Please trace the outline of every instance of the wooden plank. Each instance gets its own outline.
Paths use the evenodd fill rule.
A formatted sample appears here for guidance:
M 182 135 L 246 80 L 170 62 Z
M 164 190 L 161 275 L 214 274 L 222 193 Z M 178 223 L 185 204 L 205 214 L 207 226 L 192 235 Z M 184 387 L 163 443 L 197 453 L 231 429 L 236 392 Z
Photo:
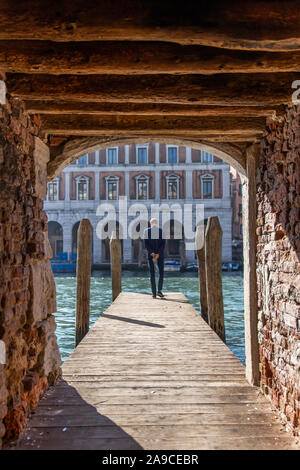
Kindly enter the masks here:
M 64 135 L 67 133 L 74 135 L 107 135 L 107 133 L 115 134 L 119 135 L 133 133 L 137 135 L 155 131 L 159 133 L 168 135 L 176 132 L 185 136 L 196 133 L 204 136 L 222 133 L 231 135 L 244 135 L 246 140 L 247 136 L 256 133 L 257 136 L 262 135 L 265 127 L 265 117 L 232 117 L 228 116 L 220 117 L 196 117 L 194 116 L 178 118 L 177 116 L 141 116 L 137 115 L 133 116 L 112 116 L 78 115 L 62 114 L 60 115 L 43 115 L 42 120 L 42 127 L 43 131 L 53 135 Z
M 60 101 L 46 100 L 42 101 L 38 100 L 26 100 L 25 105 L 27 112 L 35 114 L 67 114 L 124 115 L 152 115 L 207 116 L 259 116 L 282 116 L 286 109 L 282 106 L 230 106 L 205 106 L 189 104 L 185 105 L 157 103 L 139 103 L 107 102 L 101 103 L 86 101 Z
M 118 74 L 123 75 L 167 73 L 172 74 L 215 74 L 219 73 L 294 72 L 299 71 L 300 51 L 288 52 L 273 52 L 226 50 L 217 48 L 194 45 L 184 46 L 172 43 L 152 42 L 124 42 L 120 41 L 116 42 L 108 41 L 55 43 L 47 41 L 11 41 L 0 41 L 0 69 L 10 72 L 19 73 L 47 73 L 56 75 L 65 74 Z
M 299 3 L 295 0 L 280 2 L 276 1 L 262 2 L 258 0 L 244 0 L 242 7 L 239 3 L 228 0 L 219 1 L 216 8 L 215 2 L 198 2 L 187 0 L 182 9 L 182 3 L 171 0 L 144 2 L 137 0 L 131 0 L 130 3 L 116 2 L 81 0 L 74 2 L 70 0 L 61 0 L 55 9 L 49 0 L 41 0 L 37 3 L 33 0 L 20 0 L 16 9 L 14 2 L 0 2 L 0 39 L 6 39 L 62 41 L 97 41 L 101 40 L 122 41 L 163 41 L 185 44 L 200 44 L 231 49 L 282 51 L 300 49 L 300 41 L 299 37 L 300 25 Z
M 47 391 L 31 417 L 24 435 L 17 445 L 19 449 L 214 449 L 259 449 L 296 448 L 295 442 L 291 436 L 284 432 L 279 419 L 273 412 L 270 404 L 260 393 L 258 389 L 249 385 L 245 378 L 245 369 L 240 362 L 180 293 L 166 293 L 166 300 L 155 300 L 149 295 L 122 292 L 89 332 L 63 365 L 63 380 L 55 387 Z
M 291 85 L 293 81 L 299 79 L 299 72 L 281 73 L 216 74 L 210 76 L 197 74 L 185 75 L 170 75 L 166 74 L 129 76 L 125 75 L 65 75 L 31 74 L 15 74 L 7 73 L 7 88 L 11 95 L 24 99 L 44 99 L 88 101 L 95 102 L 132 102 L 213 105 L 265 106 L 291 103 Z

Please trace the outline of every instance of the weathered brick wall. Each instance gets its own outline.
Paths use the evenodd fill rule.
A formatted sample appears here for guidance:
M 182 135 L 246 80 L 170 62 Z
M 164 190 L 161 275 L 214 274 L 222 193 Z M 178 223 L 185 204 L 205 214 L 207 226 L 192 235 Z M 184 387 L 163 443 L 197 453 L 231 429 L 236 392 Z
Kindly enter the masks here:
M 60 358 L 55 335 L 55 322 L 52 314 L 55 310 L 55 286 L 49 260 L 47 229 L 47 218 L 43 208 L 43 201 L 38 195 L 38 187 L 43 184 L 43 178 L 34 161 L 34 149 L 39 131 L 38 122 L 33 121 L 24 114 L 22 103 L 18 100 L 8 99 L 7 105 L 0 105 L 0 339 L 6 344 L 6 365 L 0 365 L 0 449 L 2 440 L 13 440 L 23 430 L 29 410 L 35 406 L 40 396 L 48 385 L 53 383 L 60 374 Z
M 300 106 L 287 110 L 283 123 L 270 122 L 263 140 L 257 180 L 257 194 L 258 212 L 257 225 L 258 247 L 257 273 L 259 318 L 259 341 L 261 368 L 261 383 L 264 391 L 279 409 L 283 417 L 299 433 L 300 413 L 300 313 L 299 309 L 300 299 L 300 220 L 299 215 L 300 209 Z

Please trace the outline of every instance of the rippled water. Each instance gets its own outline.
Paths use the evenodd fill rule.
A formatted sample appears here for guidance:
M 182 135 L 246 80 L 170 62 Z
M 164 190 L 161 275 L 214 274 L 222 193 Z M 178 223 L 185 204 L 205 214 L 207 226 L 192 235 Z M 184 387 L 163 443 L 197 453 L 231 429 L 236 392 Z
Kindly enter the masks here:
M 243 301 L 243 277 L 241 273 L 223 273 L 223 291 L 225 318 L 226 340 L 228 346 L 244 364 L 245 359 L 244 340 Z M 57 328 L 56 332 L 63 360 L 67 358 L 74 348 L 75 326 L 75 308 L 76 280 L 75 276 L 65 275 L 55 275 L 57 294 L 57 311 L 56 316 Z M 94 271 L 91 280 L 91 301 L 90 322 L 91 326 L 111 303 L 111 280 L 109 271 Z M 198 278 L 196 273 L 165 273 L 164 291 L 183 292 L 198 312 L 199 310 Z M 130 292 L 149 292 L 150 284 L 147 272 L 122 271 L 122 290 Z

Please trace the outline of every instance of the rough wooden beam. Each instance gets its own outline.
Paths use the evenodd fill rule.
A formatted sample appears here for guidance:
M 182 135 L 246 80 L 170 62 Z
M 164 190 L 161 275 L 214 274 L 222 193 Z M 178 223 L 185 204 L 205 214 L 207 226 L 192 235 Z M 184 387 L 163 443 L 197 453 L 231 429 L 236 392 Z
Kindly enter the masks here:
M 234 2 L 230 0 L 220 0 L 212 2 L 196 2 L 192 0 L 181 1 L 175 0 L 155 0 L 149 1 L 133 0 L 129 2 L 110 0 L 95 1 L 91 0 L 62 0 L 56 5 L 48 0 L 19 0 L 16 7 L 15 2 L 0 2 L 0 39 L 32 39 L 58 41 L 132 40 L 170 41 L 182 44 L 198 44 L 235 49 L 268 50 L 294 50 L 300 48 L 300 19 L 299 2 L 295 0 L 282 2 L 273 1 L 245 0 L 241 2 Z
M 56 76 L 43 74 L 39 75 L 33 74 L 7 74 L 7 87 L 10 94 L 24 99 L 47 99 L 64 100 L 68 99 L 101 102 L 145 102 L 174 103 L 212 105 L 277 105 L 291 102 L 292 90 L 291 86 L 293 81 L 300 78 L 300 73 L 286 73 L 270 74 L 260 73 L 258 74 L 220 74 L 208 76 L 202 75 L 186 75 L 180 76 L 163 74 L 159 75 L 118 76 L 112 75 L 64 75 Z
M 265 117 L 214 117 L 210 116 L 204 117 L 182 117 L 142 116 L 138 115 L 132 116 L 112 116 L 78 115 L 62 114 L 60 115 L 44 115 L 42 121 L 42 130 L 49 134 L 64 134 L 69 133 L 73 135 L 104 135 L 108 133 L 113 134 L 126 134 L 131 131 L 136 134 L 154 131 L 161 134 L 172 134 L 176 133 L 182 135 L 195 134 L 202 135 L 207 134 L 216 135 L 221 134 L 239 135 L 258 134 L 262 133 L 265 127 Z
M 55 43 L 48 41 L 15 41 L 0 41 L 0 67 L 8 72 L 27 73 L 47 73 L 56 75 L 65 74 L 119 74 L 123 75 L 142 74 L 175 73 L 186 74 L 246 73 L 267 72 L 295 72 L 299 70 L 300 56 L 300 51 L 287 52 L 240 51 L 201 46 L 184 46 L 170 43 L 154 42 L 87 42 Z
M 46 101 L 33 100 L 29 100 L 25 102 L 26 111 L 32 114 L 70 114 L 121 115 L 156 115 L 201 116 L 268 116 L 273 117 L 284 114 L 285 110 L 285 106 L 218 106 L 188 105 L 156 103 L 122 103 L 109 102 L 101 103 L 73 101 L 54 101 L 50 100 Z

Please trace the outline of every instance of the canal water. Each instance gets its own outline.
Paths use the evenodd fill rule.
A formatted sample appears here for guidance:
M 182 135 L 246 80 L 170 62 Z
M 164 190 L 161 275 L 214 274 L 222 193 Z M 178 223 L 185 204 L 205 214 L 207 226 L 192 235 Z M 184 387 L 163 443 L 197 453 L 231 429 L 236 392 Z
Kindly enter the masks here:
M 245 361 L 243 307 L 243 277 L 241 272 L 235 273 L 223 273 L 223 291 L 226 337 L 227 345 L 244 365 Z M 56 318 L 57 328 L 56 332 L 63 361 L 67 358 L 74 348 L 75 326 L 75 314 L 76 280 L 75 276 L 65 275 L 55 275 L 57 294 L 57 309 Z M 111 280 L 109 271 L 94 271 L 91 280 L 91 298 L 90 327 L 95 322 L 111 303 Z M 195 309 L 199 312 L 198 273 L 165 273 L 164 291 L 183 292 Z M 122 271 L 122 290 L 129 292 L 149 292 L 150 284 L 147 272 Z

